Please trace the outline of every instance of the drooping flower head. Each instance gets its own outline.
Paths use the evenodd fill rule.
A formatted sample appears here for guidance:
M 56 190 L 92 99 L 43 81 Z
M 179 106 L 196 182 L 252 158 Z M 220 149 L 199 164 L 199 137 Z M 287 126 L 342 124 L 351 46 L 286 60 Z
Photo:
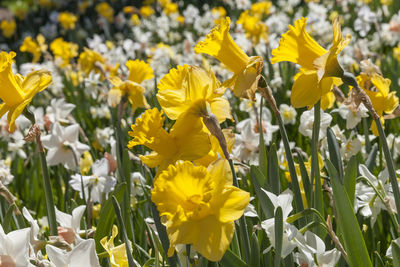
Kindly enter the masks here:
M 232 185 L 232 174 L 226 159 L 220 159 L 206 168 L 202 166 L 195 167 L 191 162 L 179 162 L 176 167 L 171 164 L 167 170 L 163 171 L 155 181 L 152 193 L 152 200 L 156 205 L 167 229 L 170 245 L 167 255 L 172 256 L 177 244 L 192 244 L 195 250 L 211 261 L 218 261 L 222 258 L 232 239 L 234 231 L 234 221 L 240 218 L 249 202 L 249 193 L 242 190 Z
M 203 131 L 203 126 L 200 118 L 188 113 L 177 121 L 168 132 L 163 128 L 164 121 L 163 112 L 158 110 L 156 107 L 145 111 L 138 119 L 137 117 L 135 124 L 131 126 L 132 131 L 128 134 L 134 138 L 128 144 L 128 149 L 138 145 L 144 145 L 154 151 L 148 155 L 140 156 L 142 162 L 152 168 L 159 166 L 159 170 L 165 169 L 169 164 L 173 164 L 178 160 L 196 160 L 206 155 L 210 150 L 211 146 L 208 134 Z
M 226 120 L 227 118 L 232 119 L 229 102 L 222 96 L 226 90 L 216 78 L 212 71 L 207 71 L 199 67 L 186 65 L 179 66 L 175 69 L 171 69 L 170 72 L 163 77 L 158 85 L 157 99 L 162 107 L 169 119 L 176 120 L 182 114 L 189 112 L 197 113 L 198 117 L 209 111 L 217 117 L 220 123 Z
M 333 21 L 333 40 L 332 45 L 328 51 L 319 45 L 306 31 L 307 18 L 301 18 L 296 21 L 293 26 L 289 24 L 289 30 L 283 34 L 278 47 L 272 51 L 271 63 L 275 63 L 283 61 L 289 61 L 298 64 L 302 67 L 300 71 L 301 73 L 296 79 L 292 89 L 291 101 L 293 106 L 297 108 L 308 106 L 312 106 L 318 102 L 322 96 L 332 89 L 333 84 L 340 83 L 336 78 L 341 78 L 344 72 L 337 60 L 338 54 L 347 46 L 351 39 L 349 35 L 343 38 L 340 26 L 339 19 L 336 17 Z
M 198 43 L 195 48 L 195 52 L 208 54 L 216 58 L 230 70 L 234 72 L 234 76 L 226 82 L 225 81 L 227 87 L 232 87 L 235 95 L 239 97 L 254 99 L 258 84 L 263 63 L 262 58 L 258 56 L 252 57 L 247 56 L 237 44 L 233 40 L 229 33 L 230 25 L 231 22 L 229 17 L 227 17 L 216 26 L 207 35 L 205 40 Z
M 101 68 L 106 63 L 106 59 L 96 51 L 86 48 L 84 48 L 84 52 L 81 53 L 79 57 L 78 62 L 80 69 L 84 72 L 87 77 L 92 70 L 96 71 L 94 72 L 103 75 Z
M 384 122 L 383 113 L 390 114 L 396 109 L 399 104 L 399 99 L 394 91 L 390 92 L 390 88 L 391 80 L 383 77 L 377 73 L 374 73 L 370 75 L 364 74 L 366 73 L 362 73 L 356 78 L 360 86 L 364 90 L 371 100 L 374 109 L 380 117 L 381 123 L 384 128 Z M 371 129 L 374 135 L 378 136 L 378 130 L 374 120 L 371 127 Z
M 145 91 L 145 88 L 139 84 L 130 80 L 122 81 L 119 77 L 115 76 L 108 79 L 115 86 L 108 92 L 108 98 L 110 105 L 114 107 L 120 103 L 122 97 L 126 96 L 128 99 L 132 107 L 132 113 L 138 108 L 150 108 L 144 95 Z
M 7 119 L 9 123 L 9 129 L 12 133 L 15 128 L 15 121 L 25 108 L 32 100 L 35 95 L 39 92 L 42 91 L 48 87 L 52 80 L 50 72 L 46 70 L 40 70 L 31 72 L 25 77 L 19 74 L 13 75 L 11 65 L 16 54 L 13 52 L 8 53 L 4 52 L 0 52 L 0 83 L 2 87 L 0 91 L 0 99 L 4 102 L 0 104 L 0 118 L 8 111 Z

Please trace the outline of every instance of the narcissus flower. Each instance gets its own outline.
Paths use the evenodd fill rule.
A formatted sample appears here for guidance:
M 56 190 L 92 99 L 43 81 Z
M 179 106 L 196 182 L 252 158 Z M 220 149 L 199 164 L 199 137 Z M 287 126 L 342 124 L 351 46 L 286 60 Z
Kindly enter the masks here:
M 61 60 L 60 67 L 64 67 L 68 65 L 71 59 L 78 56 L 78 45 L 74 43 L 64 41 L 63 37 L 58 37 L 60 38 L 56 38 L 50 45 L 50 48 L 56 59 Z
M 150 6 L 149 5 L 145 6 L 142 6 L 139 11 L 141 15 L 147 18 L 148 17 L 149 17 L 155 13 L 154 9 Z
M 102 2 L 96 5 L 96 11 L 110 23 L 112 23 L 114 19 L 114 9 L 106 2 Z
M 9 129 L 12 133 L 15 128 L 15 121 L 25 108 L 32 100 L 35 95 L 39 92 L 42 91 L 48 87 L 52 81 L 52 77 L 49 71 L 45 70 L 40 70 L 31 72 L 25 77 L 19 74 L 13 75 L 11 65 L 16 54 L 13 52 L 8 53 L 4 52 L 0 52 L 0 83 L 2 87 L 0 91 L 0 99 L 4 102 L 0 104 L 0 117 L 1 117 L 8 112 L 7 119 L 9 123 Z
M 45 38 L 40 34 L 36 37 L 35 41 L 31 36 L 27 36 L 20 47 L 20 51 L 23 52 L 28 52 L 32 54 L 33 56 L 32 62 L 34 63 L 38 62 L 41 56 L 42 52 L 46 51 L 47 50 L 47 46 L 45 43 Z
M 199 67 L 193 66 L 186 65 L 179 66 L 175 69 L 171 69 L 170 72 L 163 77 L 158 85 L 157 99 L 168 117 L 173 120 L 177 120 L 180 115 L 188 112 L 192 112 L 199 117 L 203 114 L 208 114 L 209 111 L 217 117 L 220 123 L 226 120 L 227 118 L 232 119 L 230 111 L 230 106 L 228 100 L 222 97 L 227 87 L 223 87 L 216 78 L 212 71 L 207 71 Z
M 9 38 L 13 36 L 15 32 L 16 28 L 16 23 L 14 19 L 10 20 L 2 20 L 0 24 L 0 28 L 2 31 L 4 37 Z
M 240 16 L 236 23 L 242 26 L 245 31 L 246 35 L 246 37 L 250 39 L 254 44 L 258 44 L 260 42 L 260 38 L 266 40 L 268 37 L 268 29 L 267 25 L 263 23 L 260 16 L 250 14 L 248 10 L 246 10 L 240 14 Z
M 163 128 L 164 121 L 163 112 L 158 110 L 156 107 L 143 113 L 141 117 L 137 118 L 135 124 L 131 126 L 132 131 L 127 133 L 134 138 L 128 144 L 128 149 L 138 145 L 144 145 L 154 151 L 148 155 L 140 156 L 142 162 L 152 168 L 159 166 L 159 170 L 165 169 L 169 164 L 173 164 L 178 160 L 196 160 L 206 155 L 210 150 L 211 146 L 209 136 L 203 129 L 203 125 L 200 118 L 188 113 L 177 121 L 168 132 Z
M 132 107 L 132 113 L 138 108 L 150 108 L 144 95 L 145 91 L 145 88 L 139 84 L 130 80 L 122 81 L 119 77 L 115 76 L 108 79 L 114 86 L 108 93 L 108 100 L 111 106 L 116 107 L 120 102 L 125 95 L 128 99 Z
M 69 12 L 62 12 L 59 14 L 58 21 L 65 30 L 71 30 L 75 29 L 75 24 L 77 20 L 77 16 Z
M 87 48 L 84 48 L 84 52 L 81 53 L 79 57 L 78 62 L 80 69 L 84 72 L 87 77 L 92 70 L 96 71 L 94 72 L 103 75 L 102 70 L 101 68 L 104 67 L 106 60 L 102 55 L 95 51 Z
M 121 267 L 128 266 L 128 259 L 127 257 L 125 243 L 122 244 L 117 246 L 114 245 L 114 240 L 115 238 L 118 234 L 118 230 L 117 226 L 113 225 L 112 231 L 112 235 L 108 241 L 106 236 L 104 238 L 100 240 L 100 242 L 103 247 L 107 252 L 109 254 L 111 266 L 114 267 Z
M 228 163 L 225 159 L 220 159 L 206 168 L 202 166 L 195 167 L 191 162 L 179 162 L 176 167 L 171 164 L 167 170 L 163 171 L 155 181 L 152 193 L 152 201 L 156 204 L 166 228 L 170 243 L 168 255 L 172 257 L 176 244 L 192 244 L 195 250 L 211 261 L 218 261 L 222 258 L 232 239 L 234 231 L 234 221 L 240 218 L 249 203 L 250 194 L 232 185 L 232 175 Z
M 390 92 L 390 88 L 391 80 L 383 77 L 375 72 L 370 76 L 364 73 L 360 73 L 362 74 L 356 78 L 359 84 L 364 90 L 371 100 L 373 107 L 379 116 L 383 127 L 384 127 L 384 123 L 383 112 L 387 114 L 391 114 L 395 110 L 399 104 L 399 99 L 394 91 Z M 373 134 L 377 136 L 379 135 L 375 121 L 372 122 L 371 129 Z
M 332 88 L 333 84 L 338 83 L 337 79 L 342 77 L 344 72 L 338 62 L 337 57 L 340 52 L 347 46 L 351 39 L 350 35 L 343 38 L 340 26 L 339 19 L 336 17 L 333 21 L 333 42 L 328 51 L 323 48 L 306 32 L 307 18 L 301 18 L 297 20 L 293 26 L 289 25 L 289 30 L 283 34 L 278 47 L 272 51 L 271 63 L 275 63 L 283 61 L 288 61 L 301 65 L 300 73 L 296 78 L 292 89 L 291 100 L 292 105 L 296 108 L 307 106 L 312 106 L 318 102 L 324 94 L 328 93 Z
M 152 68 L 151 68 L 149 64 L 144 61 L 136 59 L 137 60 L 129 60 L 126 62 L 126 66 L 127 66 L 129 70 L 129 74 L 128 78 L 129 80 L 139 84 L 146 80 L 152 79 L 154 77 L 154 73 Z
M 258 80 L 260 79 L 263 62 L 262 58 L 258 56 L 252 57 L 247 56 L 233 40 L 229 33 L 231 18 L 227 17 L 223 20 L 207 35 L 205 40 L 198 43 L 195 48 L 195 52 L 208 54 L 216 58 L 235 74 L 235 75 L 223 84 L 232 88 L 235 95 L 239 97 L 248 98 L 254 100 L 255 92 L 258 87 Z

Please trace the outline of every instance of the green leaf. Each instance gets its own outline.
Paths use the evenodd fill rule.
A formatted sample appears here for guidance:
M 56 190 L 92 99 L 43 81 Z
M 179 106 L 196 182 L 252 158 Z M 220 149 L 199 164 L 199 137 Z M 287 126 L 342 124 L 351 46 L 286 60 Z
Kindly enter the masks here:
M 372 147 L 372 148 L 365 163 L 365 164 L 371 172 L 375 164 L 378 151 L 378 145 L 376 142 Z
M 340 226 L 341 231 L 343 235 L 344 247 L 348 255 L 348 262 L 351 267 L 364 266 L 372 266 L 366 246 L 357 220 L 353 210 L 353 206 L 350 201 L 344 187 L 340 182 L 338 173 L 333 164 L 328 160 L 326 160 L 326 166 L 329 174 L 333 192 L 333 196 L 337 213 L 336 223 Z
M 308 173 L 306 168 L 304 162 L 303 158 L 301 154 L 301 151 L 298 151 L 298 161 L 300 169 L 301 177 L 303 185 L 304 190 L 308 204 L 308 206 L 310 206 L 312 197 L 312 189 Z
M 133 259 L 131 251 L 131 247 L 127 234 L 123 218 L 122 217 L 121 210 L 118 201 L 115 196 L 111 196 L 112 202 L 112 203 L 114 207 L 115 214 L 119 223 L 119 229 L 123 238 L 125 244 L 127 259 L 128 257 L 128 263 L 129 267 L 135 267 L 136 265 Z
M 273 193 L 277 195 L 281 194 L 280 193 L 280 178 L 278 161 L 277 152 L 275 144 L 272 144 L 270 150 L 268 154 L 268 181 L 271 186 L 272 192 Z
M 327 128 L 327 136 L 328 148 L 331 162 L 332 162 L 338 172 L 339 178 L 341 183 L 343 183 L 343 176 L 344 178 L 343 169 L 342 159 L 341 157 L 339 145 L 337 141 L 336 137 L 331 128 Z
M 354 203 L 355 195 L 356 180 L 358 171 L 357 169 L 358 165 L 357 162 L 357 158 L 354 156 L 352 156 L 349 161 L 344 175 L 343 184 L 349 197 L 350 203 L 352 204 Z
M 262 176 L 262 174 L 259 169 L 255 166 L 251 166 L 250 170 L 250 174 L 255 191 L 260 204 L 263 212 L 267 220 L 268 219 L 274 217 L 274 206 L 273 204 L 267 195 L 262 190 L 259 183 L 258 182 L 257 176 Z
M 126 187 L 126 183 L 120 183 L 116 188 L 109 196 L 109 197 L 103 206 L 100 212 L 99 219 L 99 223 L 96 230 L 94 237 L 96 244 L 96 249 L 97 253 L 101 253 L 104 250 L 100 243 L 100 241 L 103 237 L 108 235 L 111 230 L 113 222 L 115 218 L 115 215 L 112 202 L 112 196 L 115 196 L 119 203 L 122 201 L 123 197 Z
M 260 247 L 258 241 L 257 235 L 254 231 L 251 238 L 251 251 L 250 266 L 255 267 L 259 267 L 260 265 Z
M 262 116 L 263 98 L 261 98 L 260 104 L 260 108 L 259 117 L 257 121 L 258 122 L 259 134 L 259 167 L 261 171 L 264 175 L 266 175 L 268 170 L 267 155 L 267 153 L 263 135 L 262 124 L 261 126 Z
M 9 206 L 5 215 L 2 223 L 3 229 L 6 234 L 12 231 L 12 217 L 15 206 L 15 204 L 14 203 Z
M 392 245 L 393 264 L 393 266 L 400 266 L 400 247 L 396 242 L 392 241 L 391 245 Z
M 275 223 L 274 228 L 275 226 L 275 249 L 274 266 L 276 267 L 280 267 L 281 256 L 283 240 L 283 218 L 282 207 L 278 206 L 275 212 Z
M 230 250 L 228 249 L 225 253 L 222 259 L 221 258 L 220 265 L 222 266 L 231 267 L 229 266 L 241 267 L 245 267 L 248 265 L 243 261 L 235 254 Z

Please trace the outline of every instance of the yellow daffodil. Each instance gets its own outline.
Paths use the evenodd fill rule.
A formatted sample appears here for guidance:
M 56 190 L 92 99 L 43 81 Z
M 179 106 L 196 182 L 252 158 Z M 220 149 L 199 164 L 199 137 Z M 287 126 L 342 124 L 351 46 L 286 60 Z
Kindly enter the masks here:
M 219 158 L 225 158 L 224 154 L 221 148 L 220 144 L 218 140 L 215 136 L 210 134 L 211 148 L 211 149 L 208 154 L 201 158 L 193 162 L 197 165 L 209 166 L 212 162 L 216 161 Z M 223 134 L 227 143 L 228 152 L 230 153 L 232 150 L 235 143 L 235 135 L 232 131 L 232 129 L 222 129 Z
M 131 18 L 130 19 L 131 24 L 137 26 L 138 24 L 139 26 L 141 22 L 139 16 L 136 14 L 132 14 Z
M 222 87 L 212 71 L 207 71 L 199 67 L 193 66 L 186 65 L 179 66 L 175 69 L 171 69 L 170 72 L 163 77 L 158 85 L 157 99 L 162 107 L 169 119 L 176 120 L 182 114 L 189 112 L 197 112 L 198 117 L 205 114 L 209 111 L 215 115 L 220 123 L 224 121 L 228 118 L 232 119 L 229 102 L 222 97 L 227 87 Z
M 167 15 L 174 14 L 178 12 L 178 4 L 176 3 L 170 2 L 166 4 L 163 8 L 163 12 Z
M 396 61 L 400 62 L 400 45 L 399 45 L 393 49 L 394 57 L 398 60 Z
M 9 38 L 13 36 L 16 30 L 16 23 L 14 19 L 10 20 L 2 20 L 0 24 L 0 28 L 2 31 L 4 37 Z
M 151 79 L 154 77 L 154 73 L 152 68 L 151 68 L 149 64 L 144 61 L 136 59 L 137 60 L 129 60 L 126 62 L 126 66 L 127 66 L 129 70 L 129 74 L 128 78 L 129 80 L 139 84 L 146 80 Z
M 32 37 L 31 36 L 27 36 L 20 47 L 20 51 L 23 52 L 28 52 L 32 54 L 33 56 L 32 62 L 34 63 L 38 62 L 41 56 L 42 52 L 46 51 L 47 50 L 47 46 L 45 43 L 45 39 L 43 35 L 39 34 L 36 38 L 36 40 L 32 39 Z
M 115 238 L 118 234 L 118 229 L 116 225 L 113 225 L 112 231 L 112 235 L 108 241 L 106 236 L 100 240 L 100 243 L 107 252 L 109 255 L 110 259 L 110 263 L 112 267 L 127 267 L 129 266 L 126 251 L 125 243 L 121 244 L 122 245 L 116 246 L 114 244 L 114 240 Z
M 250 194 L 232 185 L 232 175 L 228 163 L 225 159 L 220 159 L 207 168 L 200 166 L 195 167 L 192 163 L 187 161 L 178 163 L 176 167 L 171 165 L 157 177 L 154 183 L 154 188 L 152 192 L 152 200 L 156 205 L 167 229 L 170 245 L 167 255 L 172 256 L 177 244 L 192 244 L 195 250 L 211 261 L 220 261 L 231 242 L 234 232 L 234 221 L 241 217 L 249 202 Z
M 262 22 L 260 16 L 250 15 L 248 9 L 240 14 L 240 16 L 236 23 L 242 26 L 245 31 L 246 35 L 246 37 L 250 39 L 254 44 L 258 44 L 260 41 L 260 39 L 266 40 L 268 37 L 268 27 Z
M 252 57 L 247 56 L 233 40 L 229 33 L 230 25 L 230 18 L 226 17 L 207 35 L 205 40 L 198 43 L 195 48 L 195 52 L 208 54 L 216 58 L 234 73 L 233 77 L 224 83 L 227 87 L 231 87 L 235 95 L 239 97 L 248 98 L 254 100 L 256 90 L 257 90 L 263 63 L 262 58 L 258 56 Z
M 106 2 L 102 2 L 96 5 L 96 11 L 110 23 L 112 23 L 114 19 L 114 9 Z
M 89 172 L 94 162 L 92 157 L 89 151 L 85 151 L 83 154 L 80 163 L 81 161 L 80 168 L 82 175 L 87 175 Z
M 4 102 L 0 104 L 0 118 L 7 112 L 8 112 L 7 118 L 10 132 L 13 132 L 15 128 L 15 121 L 25 108 L 32 100 L 35 95 L 48 87 L 52 80 L 50 72 L 43 70 L 34 71 L 30 73 L 25 77 L 19 74 L 13 75 L 11 65 L 16 54 L 13 52 L 8 53 L 4 52 L 0 52 L 0 83 L 2 87 L 0 91 L 0 99 Z
M 384 128 L 384 122 L 383 113 L 390 114 L 396 109 L 399 104 L 399 99 L 394 91 L 390 92 L 390 88 L 391 80 L 383 77 L 375 72 L 371 76 L 364 73 L 360 73 L 362 74 L 356 78 L 359 84 L 364 90 L 371 100 L 373 107 L 379 116 Z M 374 120 L 371 126 L 372 133 L 377 136 L 379 135 L 377 127 Z
M 58 21 L 65 30 L 71 30 L 75 29 L 75 24 L 77 20 L 77 16 L 69 12 L 62 12 L 59 14 Z
M 85 74 L 87 76 L 89 75 L 91 71 L 101 74 L 101 77 L 104 78 L 104 74 L 102 70 L 106 61 L 104 57 L 97 52 L 93 50 L 84 47 L 84 51 L 79 55 L 78 63 L 80 68 Z
M 338 54 L 347 46 L 351 39 L 349 35 L 343 38 L 340 26 L 339 19 L 336 17 L 333 21 L 333 43 L 328 51 L 321 47 L 306 31 L 307 18 L 301 18 L 297 20 L 293 26 L 289 25 L 289 30 L 283 34 L 278 47 L 272 51 L 271 63 L 275 63 L 283 61 L 289 61 L 298 64 L 302 67 L 298 76 L 293 85 L 291 97 L 292 106 L 298 108 L 306 106 L 311 107 L 319 101 L 323 95 L 329 92 L 334 84 L 338 82 L 336 79 L 341 78 L 344 72 L 337 60 Z
M 148 17 L 149 17 L 155 13 L 154 9 L 150 6 L 143 6 L 139 9 L 141 10 L 139 11 L 142 16 L 147 18 Z
M 143 145 L 153 150 L 153 152 L 145 156 L 140 156 L 142 162 L 152 168 L 159 166 L 159 170 L 165 169 L 169 164 L 173 164 L 178 160 L 195 160 L 204 156 L 210 151 L 211 147 L 210 140 L 208 134 L 202 130 L 203 126 L 200 118 L 194 116 L 189 113 L 176 122 L 168 133 L 163 127 L 164 121 L 163 112 L 156 108 L 147 110 L 141 115 L 131 127 L 132 131 L 128 133 L 133 139 L 128 144 L 129 148 L 139 145 Z
M 123 97 L 126 96 L 128 99 L 132 107 L 132 113 L 138 108 L 150 108 L 144 95 L 145 91 L 145 88 L 139 84 L 130 80 L 122 81 L 119 77 L 115 76 L 110 78 L 109 77 L 109 81 L 115 86 L 109 91 L 108 97 L 110 104 L 114 107 L 118 105 Z
M 54 55 L 57 60 L 60 60 L 60 67 L 64 67 L 69 65 L 70 64 L 70 60 L 78 56 L 78 45 L 74 43 L 64 41 L 63 37 L 59 37 L 52 41 L 50 45 L 50 49 Z
M 267 15 L 270 13 L 270 9 L 272 5 L 273 4 L 269 1 L 263 1 L 252 4 L 252 5 L 250 10 L 252 14 L 255 14 L 259 16 Z

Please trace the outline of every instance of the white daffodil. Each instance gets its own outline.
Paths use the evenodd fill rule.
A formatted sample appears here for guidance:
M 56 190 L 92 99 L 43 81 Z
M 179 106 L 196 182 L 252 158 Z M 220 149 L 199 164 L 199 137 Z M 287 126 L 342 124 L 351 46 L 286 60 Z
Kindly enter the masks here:
M 7 185 L 12 181 L 14 177 L 11 173 L 10 166 L 5 160 L 0 160 L 0 182 L 5 185 Z
M 29 259 L 30 239 L 31 228 L 26 228 L 13 231 L 6 234 L 5 233 L 2 226 L 0 224 L 0 266 L 11 266 L 20 267 L 35 266 L 30 263 Z
M 295 253 L 294 256 L 295 261 L 299 266 L 318 267 L 326 267 L 335 266 L 339 259 L 341 254 L 336 248 L 325 252 L 325 244 L 323 240 L 313 233 L 308 231 L 303 235 L 299 234 L 296 238 L 297 245 L 299 252 Z
M 377 195 L 374 189 L 369 185 L 359 181 L 356 185 L 356 197 L 355 206 L 356 210 L 359 210 L 362 216 L 371 218 L 371 225 L 375 225 L 374 224 L 381 210 L 387 210 L 386 206 L 382 201 Z M 388 182 L 389 175 L 387 168 L 384 170 L 376 177 L 370 172 L 366 166 L 361 164 L 359 168 L 360 175 L 366 178 L 376 187 L 383 197 L 387 197 L 390 207 L 394 210 L 395 205 L 391 186 Z
M 67 119 L 68 115 L 70 114 L 75 107 L 75 105 L 74 104 L 68 103 L 62 98 L 58 99 L 52 99 L 49 106 L 46 109 L 46 114 L 51 123 L 57 123 L 55 122 L 63 123 L 67 123 L 70 121 L 68 120 Z
M 342 156 L 347 160 L 349 160 L 351 156 L 356 155 L 360 150 L 361 152 L 361 141 L 357 138 L 358 136 L 353 133 L 355 132 L 352 132 L 349 138 L 344 141 L 341 145 L 340 151 Z
M 35 220 L 29 212 L 24 206 L 22 210 L 23 215 L 28 222 L 29 222 L 31 226 L 30 237 L 30 242 L 36 252 L 38 248 L 38 246 L 44 241 L 40 241 L 38 238 L 39 232 L 40 232 L 40 228 L 38 224 L 37 220 Z
M 279 106 L 279 110 L 281 114 L 282 118 L 284 124 L 290 124 L 294 125 L 296 122 L 297 111 L 293 107 L 286 104 L 282 104 Z
M 81 219 L 85 211 L 86 207 L 85 205 L 81 205 L 76 208 L 72 211 L 72 215 L 59 211 L 55 206 L 56 218 L 57 222 L 61 225 L 58 228 L 58 235 L 62 237 L 67 243 L 72 244 L 76 243 L 80 243 L 82 240 L 79 235 L 80 229 L 80 225 Z
M 292 205 L 293 195 L 292 191 L 288 189 L 283 192 L 278 196 L 261 188 L 263 191 L 269 198 L 274 206 L 274 213 L 278 206 L 282 208 L 283 222 L 283 233 L 282 248 L 281 257 L 284 258 L 290 254 L 297 245 L 295 238 L 300 234 L 296 228 L 296 227 L 286 222 L 286 220 L 293 208 Z M 275 247 L 275 218 L 271 218 L 266 220 L 261 223 L 261 227 L 265 230 L 271 243 L 271 247 Z M 270 248 L 268 248 L 265 252 L 269 251 Z
M 90 149 L 90 147 L 86 145 L 79 142 L 79 125 L 75 124 L 68 126 L 64 128 L 60 124 L 56 122 L 53 126 L 51 135 L 42 136 L 42 140 L 44 147 L 48 149 L 46 159 L 49 166 L 53 166 L 62 163 L 67 169 L 74 170 L 77 168 L 77 164 L 82 154 L 86 151 Z
M 361 103 L 357 110 L 355 111 L 349 106 L 343 103 L 338 107 L 340 108 L 332 110 L 332 112 L 338 112 L 341 117 L 346 120 L 346 129 L 351 129 L 355 128 L 360 121 L 365 117 L 368 117 L 368 111 L 365 106 Z
M 131 173 L 131 196 L 143 196 L 144 194 L 143 187 L 145 186 L 146 182 L 146 180 L 140 172 L 133 172 L 135 173 Z
M 81 242 L 70 251 L 63 250 L 57 247 L 50 245 L 46 245 L 46 252 L 51 263 L 55 265 L 55 267 L 72 267 L 79 266 L 96 267 L 100 266 L 98 258 L 95 249 L 95 243 L 93 239 L 89 239 Z
M 300 122 L 299 131 L 302 135 L 312 138 L 312 131 L 314 123 L 314 108 L 310 110 L 308 110 L 303 112 L 300 118 Z M 320 117 L 320 123 L 319 140 L 320 140 L 326 136 L 326 132 L 332 120 L 332 116 L 330 114 L 326 113 L 321 110 Z
M 399 247 L 400 245 L 400 238 L 396 238 L 398 239 L 392 240 L 392 241 L 386 252 L 386 256 L 392 259 L 393 259 L 392 246 L 392 242 L 396 243 Z
M 88 176 L 81 176 L 81 174 L 76 174 L 71 177 L 70 184 L 72 188 L 80 193 L 80 197 L 83 198 L 82 189 L 82 181 L 85 192 L 86 201 L 89 199 L 94 202 L 98 202 L 101 203 L 103 194 L 106 196 L 113 190 L 116 183 L 116 178 L 109 175 L 109 163 L 107 159 L 104 158 L 93 163 L 92 168 L 92 175 Z

